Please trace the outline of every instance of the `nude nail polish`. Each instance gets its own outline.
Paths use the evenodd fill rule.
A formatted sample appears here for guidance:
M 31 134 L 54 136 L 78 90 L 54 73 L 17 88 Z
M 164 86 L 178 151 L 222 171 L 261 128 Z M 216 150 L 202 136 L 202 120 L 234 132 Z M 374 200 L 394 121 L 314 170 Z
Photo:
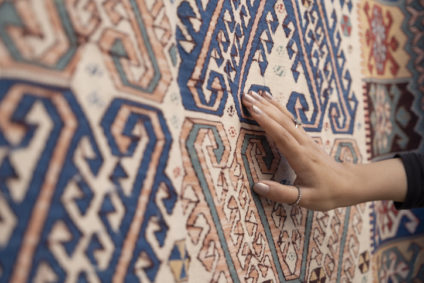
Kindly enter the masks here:
M 262 110 L 258 107 L 255 105 L 253 105 L 252 108 L 255 113 L 259 115 L 262 114 Z
M 255 185 L 254 183 L 253 189 L 256 193 L 261 194 L 259 195 L 266 194 L 269 190 L 269 186 L 263 183 L 256 183 Z
M 255 92 L 250 92 L 252 93 L 252 97 L 259 101 L 261 101 L 263 99 L 259 94 Z
M 273 100 L 273 98 L 271 94 L 269 92 L 265 91 L 263 93 L 266 98 L 270 100 Z
M 250 103 L 254 103 L 254 99 L 253 98 L 249 93 L 245 93 L 243 96 L 243 97 L 246 101 Z

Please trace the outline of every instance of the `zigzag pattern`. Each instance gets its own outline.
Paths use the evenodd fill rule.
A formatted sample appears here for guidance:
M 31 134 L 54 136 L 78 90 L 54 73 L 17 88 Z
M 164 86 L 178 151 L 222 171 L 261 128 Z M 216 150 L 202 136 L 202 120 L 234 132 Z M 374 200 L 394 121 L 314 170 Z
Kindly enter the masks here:
M 408 149 L 422 145 L 421 85 L 422 81 L 421 55 L 420 42 L 421 4 L 408 0 L 402 8 L 399 1 L 391 1 L 391 5 L 369 0 L 296 1 L 224 0 L 142 1 L 132 0 L 28 1 L 0 0 L 0 282 L 184 282 L 189 281 L 210 282 L 366 282 L 376 278 L 383 280 L 394 278 L 391 272 L 400 272 L 405 280 L 420 278 L 423 270 L 411 267 L 423 249 L 418 242 L 402 242 L 394 248 L 397 238 L 424 233 L 418 224 L 422 219 L 417 212 L 397 213 L 389 203 L 375 203 L 320 213 L 261 199 L 249 189 L 260 178 L 271 178 L 286 184 L 294 181 L 294 172 L 240 103 L 242 95 L 249 91 L 267 91 L 299 119 L 315 141 L 338 162 L 361 163 L 374 156 L 398 149 Z M 386 264 L 396 254 L 391 267 Z

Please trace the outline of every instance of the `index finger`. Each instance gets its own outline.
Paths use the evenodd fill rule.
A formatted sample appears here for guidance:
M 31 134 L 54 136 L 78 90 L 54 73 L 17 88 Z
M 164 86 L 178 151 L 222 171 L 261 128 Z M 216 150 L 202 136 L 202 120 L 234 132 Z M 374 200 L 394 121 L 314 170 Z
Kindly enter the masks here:
M 252 116 L 265 131 L 270 138 L 275 142 L 280 152 L 284 155 L 291 166 L 295 171 L 298 169 L 304 164 L 302 155 L 303 147 L 299 143 L 290 133 L 290 132 L 281 125 L 276 121 L 270 117 L 260 108 L 261 106 L 255 103 L 255 101 L 250 102 L 250 101 L 245 100 L 244 104 L 247 106 L 250 111 Z

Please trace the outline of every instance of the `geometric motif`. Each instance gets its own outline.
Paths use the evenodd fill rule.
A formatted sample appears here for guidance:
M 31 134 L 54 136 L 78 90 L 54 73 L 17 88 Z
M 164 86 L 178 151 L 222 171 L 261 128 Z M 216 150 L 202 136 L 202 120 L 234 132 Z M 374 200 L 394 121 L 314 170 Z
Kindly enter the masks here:
M 129 93 L 133 93 L 140 96 L 157 101 L 162 101 L 171 80 L 171 72 L 165 54 L 167 45 L 171 36 L 171 27 L 162 1 L 158 1 L 151 7 L 143 1 L 137 2 L 129 0 L 120 2 L 114 0 L 109 0 L 104 4 L 111 19 L 118 23 L 122 20 L 121 16 L 118 9 L 118 4 L 122 5 L 127 14 L 133 31 L 136 35 L 135 40 L 128 34 L 121 31 L 115 27 L 105 29 L 102 34 L 99 43 L 107 67 L 117 87 Z
M 253 71 L 263 77 L 263 81 L 258 84 L 265 88 L 265 74 L 270 63 L 267 58 L 272 54 L 277 33 L 287 45 L 284 51 L 285 60 L 290 64 L 289 69 L 293 83 L 308 82 L 304 93 L 297 91 L 290 92 L 287 104 L 288 110 L 299 117 L 307 130 L 318 132 L 322 130 L 323 120 L 328 115 L 333 133 L 352 133 L 358 103 L 352 88 L 352 80 L 350 72 L 347 67 L 345 54 L 341 44 L 342 35 L 340 31 L 336 14 L 332 5 L 326 5 L 325 1 L 318 1 L 306 9 L 293 1 L 279 1 L 275 4 L 268 1 L 249 1 L 245 4 L 239 1 L 234 1 L 230 4 L 224 1 L 214 1 L 198 6 L 190 1 L 182 1 L 178 8 L 178 16 L 180 20 L 176 35 L 182 62 L 180 68 L 178 81 L 181 88 L 184 107 L 189 110 L 199 111 L 221 116 L 229 93 L 233 95 L 236 110 L 241 121 L 252 123 L 243 111 L 240 102 L 241 95 L 255 88 L 246 82 L 249 77 L 249 73 Z M 353 6 L 349 0 L 345 5 L 343 0 L 340 5 L 351 11 Z M 276 71 L 281 73 L 284 67 L 278 65 Z M 330 19 L 329 23 L 321 19 Z M 337 96 L 338 100 L 330 98 Z M 313 95 L 306 95 L 307 91 Z
M 0 33 L 1 37 L 0 46 L 0 64 L 2 71 L 5 71 L 17 74 L 23 70 L 30 70 L 33 72 L 41 72 L 47 75 L 60 79 L 69 79 L 70 76 L 79 58 L 78 42 L 81 38 L 71 21 L 70 10 L 62 9 L 65 4 L 63 0 L 52 3 L 48 2 L 44 3 L 39 6 L 29 1 L 20 1 L 18 4 L 11 1 L 2 1 L 0 8 Z M 29 71 L 29 76 L 33 76 Z
M 359 12 L 362 27 L 361 41 L 362 57 L 365 58 L 362 71 L 364 75 L 363 86 L 367 125 L 367 150 L 371 159 L 378 158 L 382 156 L 390 156 L 399 151 L 423 150 L 423 136 L 424 132 L 423 117 L 423 94 L 420 90 L 422 84 L 420 80 L 424 73 L 422 67 L 422 56 L 424 48 L 420 42 L 423 35 L 422 30 L 422 22 L 424 18 L 423 3 L 419 1 L 376 1 L 362 0 Z M 371 258 L 373 274 L 375 282 L 388 281 L 413 281 L 423 277 L 419 267 L 424 263 L 418 255 L 423 251 L 423 246 L 415 243 L 421 239 L 424 232 L 420 224 L 423 219 L 423 212 L 418 209 L 402 211 L 397 211 L 392 202 L 376 202 L 372 205 L 371 222 L 372 229 L 371 238 L 373 248 Z
M 248 72 L 247 71 L 253 63 L 258 64 L 262 76 L 268 64 L 266 60 L 267 56 L 271 52 L 273 45 L 271 34 L 275 33 L 278 23 L 273 3 L 268 1 L 253 1 L 245 3 L 238 1 L 228 2 L 221 0 L 217 1 L 209 1 L 207 5 L 194 5 L 189 1 L 182 1 L 177 10 L 178 16 L 181 22 L 177 30 L 177 40 L 182 62 L 180 66 L 179 79 L 184 105 L 187 109 L 221 115 L 229 93 L 233 94 L 238 115 L 242 117 L 241 111 L 240 98 Z M 258 26 L 259 20 L 265 23 Z M 198 57 L 198 62 L 192 59 Z
M 272 1 L 247 0 L 177 1 L 94 0 L 72 1 L 0 1 L 0 281 L 80 282 L 181 282 L 190 281 L 209 282 L 342 282 L 371 281 L 373 274 L 382 280 L 421 278 L 422 216 L 417 211 L 397 212 L 390 203 L 365 204 L 323 212 L 316 212 L 263 199 L 250 190 L 253 183 L 265 177 L 286 184 L 293 182 L 294 172 L 240 102 L 242 95 L 249 91 L 267 91 L 301 121 L 312 138 L 337 162 L 362 163 L 373 157 L 400 149 L 423 147 L 422 82 L 422 3 L 411 1 L 332 0 Z M 415 242 L 404 241 L 412 235 L 418 235 Z
M 364 78 L 375 78 L 384 79 L 403 78 L 411 75 L 407 68 L 408 60 L 411 56 L 403 49 L 407 43 L 407 38 L 401 30 L 404 19 L 404 15 L 400 9 L 395 6 L 384 5 L 374 1 L 362 0 L 361 7 L 359 10 L 359 15 L 361 19 L 362 31 L 362 43 L 361 48 L 364 56 L 363 65 Z
M 349 36 L 351 35 L 352 25 L 350 19 L 347 15 L 344 15 L 341 22 L 341 28 L 342 26 L 343 33 L 345 36 Z
M 424 14 L 419 12 L 422 5 L 414 2 L 402 3 L 396 3 L 389 5 L 366 0 L 361 5 L 360 14 L 363 33 L 361 39 L 362 43 L 361 47 L 363 55 L 368 59 L 363 61 L 364 83 L 364 96 L 368 113 L 366 117 L 370 119 L 371 125 L 368 134 L 369 138 L 367 142 L 372 158 L 394 152 L 418 149 L 422 147 L 422 136 L 424 131 L 422 112 L 422 94 L 419 90 L 420 85 L 419 78 L 423 73 L 419 63 L 423 50 L 418 43 L 422 34 L 419 30 L 419 21 L 424 18 Z
M 360 254 L 359 264 L 359 268 L 362 274 L 368 272 L 370 265 L 370 253 L 367 251 Z
M 420 224 L 423 220 L 424 216 L 420 213 L 420 209 L 397 211 L 392 202 L 382 201 L 374 204 L 375 213 L 372 220 L 374 221 L 373 246 L 375 249 L 384 244 L 396 239 L 417 234 L 423 233 L 424 229 Z
M 416 148 L 419 146 L 420 136 L 414 129 L 417 123 L 418 119 L 417 115 L 413 112 L 408 110 L 413 106 L 414 95 L 408 91 L 407 83 L 365 83 L 364 89 L 365 93 L 369 95 L 367 106 L 370 113 L 370 136 L 372 141 L 371 150 L 371 157 L 388 154 L 389 153 L 402 151 L 409 148 Z
M 69 148 L 75 144 L 78 131 L 78 122 L 76 118 L 78 110 L 71 94 L 65 90 L 50 88 L 11 81 L 2 81 L 1 97 L 1 125 L 0 144 L 2 152 L 1 168 L 7 168 L 2 175 L 0 183 L 2 203 L 6 201 L 9 205 L 9 213 L 14 214 L 19 221 L 9 232 L 9 237 L 3 238 L 2 243 L 2 254 L 7 255 L 7 259 L 1 257 L 1 264 L 4 270 L 2 278 L 13 278 L 13 281 L 24 281 L 29 278 L 32 267 L 32 260 L 38 249 L 37 245 L 48 239 L 42 236 L 45 225 L 51 225 L 47 216 L 50 204 L 54 198 L 55 185 L 60 179 L 60 168 L 66 166 L 65 157 Z M 28 150 L 37 152 L 39 155 L 27 159 L 25 163 L 21 162 L 22 158 L 27 154 Z M 87 129 L 83 119 L 81 120 L 80 133 Z M 13 266 L 17 267 L 13 274 L 8 273 L 13 270 Z M 95 162 L 91 170 L 97 170 Z M 12 245 L 7 245 L 13 238 Z
M 325 274 L 323 270 L 323 268 L 318 268 L 314 270 L 313 271 L 310 278 L 309 282 L 314 283 L 322 283 L 326 282 L 326 279 Z
M 279 155 L 271 148 L 261 132 L 241 128 L 235 151 L 231 149 L 227 135 L 221 123 L 200 119 L 190 119 L 185 120 L 180 140 L 185 142 L 181 144 L 185 171 L 183 183 L 182 200 L 183 211 L 187 218 L 187 233 L 194 248 L 191 253 L 202 265 L 206 273 L 212 281 L 225 280 L 230 281 L 249 280 L 260 281 L 267 280 L 283 282 L 288 280 L 313 281 L 318 276 L 334 280 L 352 280 L 356 271 L 356 263 L 359 252 L 359 242 L 357 236 L 362 231 L 364 206 L 336 210 L 330 213 L 312 212 L 297 208 L 262 200 L 248 190 L 245 185 L 252 184 L 261 177 L 273 175 L 280 162 Z M 354 151 L 350 154 L 350 160 L 360 161 Z M 336 148 L 345 148 L 347 142 L 340 142 Z M 344 152 L 335 148 L 334 152 Z M 313 265 L 318 267 L 312 270 Z M 322 249 L 325 245 L 328 249 Z
M 168 156 L 171 140 L 160 111 L 152 107 L 120 99 L 116 99 L 111 103 L 102 120 L 101 124 L 106 140 L 102 141 L 94 137 L 72 92 L 68 90 L 10 80 L 1 80 L 0 147 L 2 151 L 0 188 L 1 192 L 0 199 L 3 206 L 0 216 L 12 215 L 11 219 L 4 223 L 6 233 L 1 236 L 1 251 L 7 258 L 1 257 L 2 277 L 19 282 L 48 273 L 56 281 L 73 280 L 105 280 L 112 277 L 116 280 L 131 280 L 137 273 L 127 273 L 127 269 L 134 269 L 153 282 L 160 267 L 160 259 L 152 248 L 153 238 L 159 249 L 163 246 L 169 225 L 164 217 L 172 213 L 177 199 L 175 191 L 170 181 L 163 172 Z M 33 156 L 24 163 L 20 161 L 29 151 L 39 152 L 39 156 Z M 110 154 L 99 147 L 99 143 L 107 143 L 110 148 Z M 132 165 L 134 159 L 139 161 L 138 166 Z
M 368 23 L 372 30 L 366 30 L 366 40 L 367 44 L 370 48 L 370 52 L 367 59 L 368 65 L 368 71 L 371 73 L 375 72 L 380 75 L 384 73 L 387 65 L 390 63 L 390 73 L 394 76 L 399 72 L 399 66 L 392 54 L 391 51 L 396 51 L 399 46 L 399 44 L 395 37 L 389 37 L 389 32 L 393 23 L 392 15 L 389 13 L 386 14 L 384 19 L 382 9 L 379 5 L 373 5 L 372 9 L 367 1 L 363 7 Z
M 373 268 L 376 274 L 375 281 L 378 282 L 421 282 L 424 277 L 424 266 L 422 258 L 424 255 L 424 238 L 422 237 L 413 238 L 403 241 L 395 241 L 395 242 L 380 248 L 376 253 L 373 258 L 374 259 Z
M 169 263 L 173 272 L 175 281 L 180 282 L 184 281 L 188 279 L 187 274 L 188 269 L 189 265 L 189 260 L 188 253 L 185 247 L 185 240 L 181 240 L 177 242 L 176 243 L 172 251 L 170 256 Z
M 248 132 L 246 134 L 247 141 L 240 140 L 243 144 L 241 148 L 241 156 L 231 157 L 228 140 L 222 124 L 203 120 L 190 120 L 185 121 L 184 130 L 180 139 L 187 142 L 181 146 L 186 174 L 183 181 L 182 204 L 184 213 L 187 217 L 187 232 L 197 251 L 196 256 L 210 275 L 212 281 L 225 280 L 238 281 L 242 278 L 262 281 L 270 279 L 276 280 L 274 270 L 277 268 L 273 259 L 275 255 L 267 244 L 271 236 L 258 220 L 265 216 L 259 215 L 252 205 L 254 201 L 249 193 L 243 180 L 248 177 L 244 170 L 244 163 L 254 165 L 261 172 L 271 174 L 278 164 L 279 156 L 269 149 L 267 141 L 263 138 L 257 137 Z M 208 170 L 208 164 L 221 169 L 215 174 Z M 259 156 L 257 163 L 247 163 L 249 159 Z M 243 154 L 247 149 L 249 154 Z
M 416 130 L 421 136 L 421 143 L 419 147 L 417 147 L 420 151 L 424 150 L 423 136 L 424 128 L 424 118 L 422 114 L 424 107 L 424 72 L 423 65 L 424 47 L 422 43 L 424 36 L 423 30 L 424 8 L 424 2 L 407 0 L 403 9 L 404 12 L 407 17 L 407 24 L 404 29 L 404 32 L 408 35 L 410 46 L 406 47 L 412 58 L 408 64 L 408 68 L 412 74 L 412 78 L 408 87 L 415 96 L 414 102 L 412 108 L 414 112 L 419 114 L 419 120 L 416 126 Z

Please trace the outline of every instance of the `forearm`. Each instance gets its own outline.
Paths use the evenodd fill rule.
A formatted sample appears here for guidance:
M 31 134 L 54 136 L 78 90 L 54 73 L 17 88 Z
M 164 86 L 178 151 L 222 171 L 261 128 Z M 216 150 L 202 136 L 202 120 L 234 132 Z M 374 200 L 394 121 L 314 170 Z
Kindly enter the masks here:
M 390 159 L 373 163 L 361 165 L 355 165 L 353 168 L 353 176 L 357 179 L 354 183 L 353 194 L 352 196 L 357 203 L 376 200 L 391 200 L 401 202 L 405 200 L 407 189 L 407 176 L 402 161 L 398 158 Z

